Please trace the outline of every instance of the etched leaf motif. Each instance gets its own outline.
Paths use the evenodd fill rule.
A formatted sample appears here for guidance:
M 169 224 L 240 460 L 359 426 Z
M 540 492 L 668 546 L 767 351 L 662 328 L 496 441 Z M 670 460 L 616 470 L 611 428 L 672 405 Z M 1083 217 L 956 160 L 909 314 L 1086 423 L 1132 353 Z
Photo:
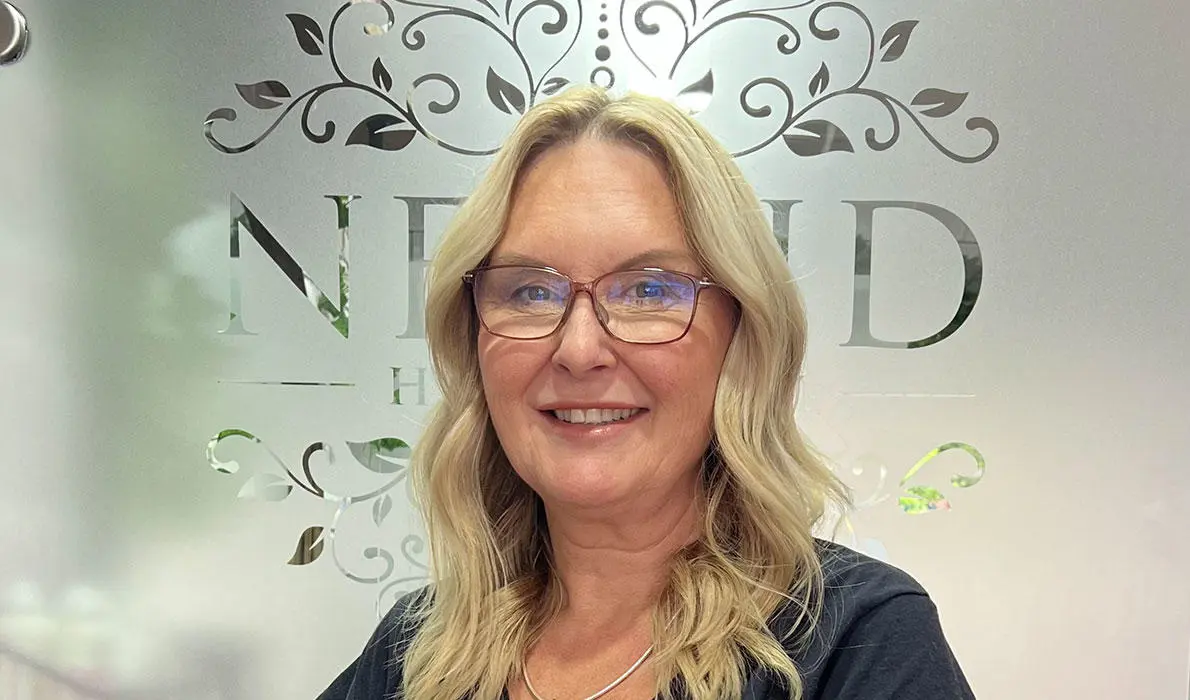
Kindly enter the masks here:
M 569 83 L 568 79 L 561 77 L 554 77 L 547 80 L 542 87 L 542 92 L 546 95 L 552 95 L 556 93 Z
M 237 118 L 237 114 L 234 109 L 225 107 L 213 110 L 204 120 L 204 124 L 208 125 L 217 120 L 235 121 Z
M 709 104 L 714 92 L 713 71 L 709 70 L 702 78 L 682 89 L 678 94 L 675 101 L 691 113 L 696 114 L 706 109 Z
M 283 478 L 269 473 L 259 473 L 247 480 L 242 487 L 237 495 L 238 498 L 253 500 L 260 500 L 274 502 L 283 501 L 292 491 L 294 487 Z
M 372 514 L 374 523 L 378 526 L 382 525 L 392 508 L 393 501 L 391 495 L 385 494 L 375 501 L 373 505 Z
M 311 526 L 306 529 L 299 538 L 294 554 L 287 563 L 296 566 L 307 565 L 317 560 L 322 554 L 324 547 L 324 542 L 322 538 L 324 528 L 320 526 Z
M 506 113 L 511 114 L 513 110 L 523 115 L 525 108 L 525 98 L 521 90 L 497 74 L 489 66 L 486 82 L 488 96 L 494 106 Z
M 925 499 L 930 502 L 936 502 L 945 500 L 945 496 L 935 488 L 927 486 L 915 486 L 905 489 L 908 493 Z
M 930 510 L 928 501 L 922 498 L 916 497 L 903 496 L 898 499 L 898 504 L 906 514 L 915 515 L 926 513 Z
M 292 26 L 299 45 L 306 54 L 317 56 L 323 54 L 322 45 L 324 41 L 323 33 L 317 22 L 310 17 L 299 13 L 291 13 L 286 15 Z
M 918 22 L 917 20 L 905 20 L 892 25 L 884 34 L 879 45 L 884 52 L 881 58 L 881 62 L 892 62 L 901 57 L 906 49 L 911 35 Z
M 282 100 L 291 98 L 291 93 L 285 85 L 277 81 L 268 80 L 252 84 L 236 84 L 236 88 L 243 99 L 250 105 L 259 109 L 272 109 L 282 105 Z
M 969 93 L 956 93 L 936 88 L 927 88 L 919 92 L 912 101 L 912 106 L 929 107 L 921 110 L 921 114 L 929 117 L 938 118 L 947 116 L 955 112 L 961 107 Z
M 932 511 L 951 511 L 951 506 L 942 493 L 931 487 L 925 486 L 914 486 L 904 490 L 910 495 L 899 497 L 898 502 L 904 512 L 913 515 L 921 514 Z
M 714 85 L 713 70 L 708 70 L 706 74 L 698 80 L 684 88 L 679 93 L 680 95 L 694 93 L 713 93 Z
M 810 133 L 806 134 L 785 134 L 783 137 L 787 147 L 797 155 L 806 157 L 819 155 L 834 151 L 854 152 L 854 148 L 845 134 L 833 123 L 823 120 L 812 120 L 796 124 L 795 128 Z
M 365 442 L 346 442 L 351 453 L 360 464 L 371 471 L 381 474 L 388 474 L 397 472 L 404 469 L 404 465 L 395 460 L 407 460 L 411 455 L 411 447 L 405 442 L 397 438 L 388 437 Z
M 382 60 L 378 57 L 374 63 L 372 72 L 374 81 L 377 87 L 386 92 L 391 90 L 393 82 L 391 75 L 383 64 Z
M 395 151 L 405 148 L 418 133 L 413 129 L 383 130 L 406 122 L 402 118 L 389 114 L 378 114 L 367 117 L 354 128 L 346 140 L 346 145 L 366 145 L 380 150 Z
M 811 80 L 809 86 L 809 90 L 812 97 L 816 97 L 827 89 L 829 85 L 830 76 L 828 66 L 823 62 L 819 70 Z

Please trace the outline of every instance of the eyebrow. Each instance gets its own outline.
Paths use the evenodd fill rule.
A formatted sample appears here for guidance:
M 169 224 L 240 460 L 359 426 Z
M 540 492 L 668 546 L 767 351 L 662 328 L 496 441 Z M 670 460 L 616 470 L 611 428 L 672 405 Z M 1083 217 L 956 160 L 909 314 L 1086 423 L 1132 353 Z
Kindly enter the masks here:
M 624 260 L 617 265 L 615 269 L 630 269 L 645 266 L 662 267 L 667 264 L 684 263 L 697 266 L 695 259 L 688 253 L 684 251 L 671 249 L 653 249 L 641 253 Z M 523 265 L 537 267 L 555 267 L 539 258 L 518 253 L 499 254 L 490 260 L 489 265 Z

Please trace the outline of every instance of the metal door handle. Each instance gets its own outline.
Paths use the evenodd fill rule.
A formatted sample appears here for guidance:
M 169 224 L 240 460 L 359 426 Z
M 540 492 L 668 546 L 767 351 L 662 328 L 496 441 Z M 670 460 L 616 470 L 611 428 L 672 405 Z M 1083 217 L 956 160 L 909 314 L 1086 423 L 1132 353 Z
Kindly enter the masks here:
M 0 66 L 6 66 L 17 62 L 24 56 L 28 49 L 29 43 L 29 33 L 26 18 L 16 7 L 6 0 L 0 0 Z

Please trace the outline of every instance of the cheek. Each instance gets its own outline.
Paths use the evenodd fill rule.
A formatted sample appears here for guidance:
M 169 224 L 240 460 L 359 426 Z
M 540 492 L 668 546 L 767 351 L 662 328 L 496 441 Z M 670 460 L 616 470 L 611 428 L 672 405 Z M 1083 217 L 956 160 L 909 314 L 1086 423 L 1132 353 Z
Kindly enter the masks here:
M 674 353 L 647 367 L 640 367 L 639 374 L 657 398 L 661 399 L 669 405 L 671 416 L 678 417 L 683 421 L 707 419 L 712 414 L 715 394 L 722 358 L 703 348 L 680 349 L 675 347 Z
M 506 409 L 511 405 L 522 400 L 537 370 L 536 361 L 531 355 L 505 347 L 507 341 L 482 332 L 478 342 L 478 353 L 480 370 L 485 396 L 493 415 L 506 415 L 498 409 Z
M 712 421 L 717 386 L 726 352 L 727 340 L 716 335 L 704 338 L 686 348 L 678 350 L 665 367 L 655 369 L 656 385 L 659 392 L 663 392 L 670 404 L 678 409 L 673 413 L 681 415 L 683 420 L 698 421 Z

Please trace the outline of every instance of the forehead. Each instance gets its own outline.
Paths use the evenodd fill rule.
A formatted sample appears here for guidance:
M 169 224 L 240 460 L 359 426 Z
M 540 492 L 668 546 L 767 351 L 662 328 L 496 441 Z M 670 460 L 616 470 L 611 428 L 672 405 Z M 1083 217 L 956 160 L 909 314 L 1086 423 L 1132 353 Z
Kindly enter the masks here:
M 696 259 L 687 243 L 683 221 L 663 167 L 657 160 L 628 145 L 608 141 L 584 140 L 573 144 L 551 148 L 524 172 L 513 196 L 504 234 L 490 256 L 491 264 L 528 264 L 554 267 L 568 273 L 598 274 L 605 271 L 625 267 L 654 266 L 678 269 L 697 267 Z

